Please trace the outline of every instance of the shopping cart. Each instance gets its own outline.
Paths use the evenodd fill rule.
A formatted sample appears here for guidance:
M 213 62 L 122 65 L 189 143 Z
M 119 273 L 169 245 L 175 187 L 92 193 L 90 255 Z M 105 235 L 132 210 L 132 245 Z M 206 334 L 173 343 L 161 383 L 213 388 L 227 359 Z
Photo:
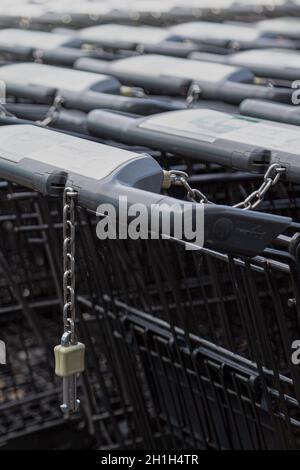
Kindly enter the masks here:
M 280 237 L 262 256 L 251 258 L 226 256 L 211 250 L 187 253 L 177 242 L 131 242 L 105 243 L 95 240 L 95 244 L 84 242 L 89 275 L 85 287 L 92 292 L 87 296 L 78 292 L 79 311 L 84 312 L 79 321 L 87 326 L 92 343 L 96 345 L 99 331 L 105 325 L 113 331 L 107 352 L 117 351 L 117 356 L 112 358 L 111 366 L 118 364 L 119 379 L 135 411 L 135 420 L 142 437 L 142 448 L 270 449 L 297 448 L 299 443 L 299 368 L 291 363 L 292 344 L 299 336 L 299 259 L 299 237 L 297 224 L 287 236 Z M 103 325 L 98 324 L 99 316 L 103 321 Z M 95 252 L 99 254 L 95 263 Z
M 80 394 L 83 402 L 82 411 L 69 422 L 65 420 L 58 406 L 61 391 L 60 384 L 54 374 L 53 346 L 61 334 L 61 320 L 62 298 L 61 286 L 62 278 L 61 253 L 62 239 L 62 207 L 58 201 L 41 197 L 35 192 L 19 186 L 1 181 L 1 235 L 3 239 L 0 252 L 1 263 L 1 300 L 0 319 L 1 339 L 5 341 L 8 354 L 6 366 L 1 366 L 0 377 L 0 447 L 9 448 L 24 446 L 43 448 L 54 446 L 58 448 L 72 448 L 77 441 L 76 446 L 92 446 L 95 433 L 93 421 L 99 422 L 98 431 L 108 447 L 113 441 L 112 416 L 116 415 L 115 423 L 123 422 L 125 411 L 121 407 L 114 376 L 106 365 L 104 352 L 102 362 L 95 361 L 89 376 L 88 391 L 85 377 L 81 385 Z M 98 337 L 98 349 L 105 351 L 105 347 Z M 97 400 L 97 411 L 92 407 Z M 127 413 L 128 417 L 133 412 L 129 409 Z M 122 432 L 117 427 L 118 435 Z
M 8 113 L 1 107 L 0 211 L 0 339 L 6 342 L 8 364 L 0 366 L 0 448 L 68 448 L 186 450 L 193 449 L 299 449 L 299 414 L 300 386 L 297 365 L 292 362 L 292 343 L 299 338 L 299 294 L 300 186 L 289 172 L 289 182 L 282 178 L 265 193 L 253 215 L 229 208 L 248 200 L 255 201 L 264 176 L 203 161 L 206 152 L 189 155 L 168 144 L 154 149 L 154 140 L 119 143 L 121 126 L 116 126 L 117 137 L 101 133 L 91 136 L 86 113 L 95 108 L 147 115 L 162 111 L 184 108 L 186 95 L 193 107 L 204 106 L 199 100 L 199 86 L 191 87 L 191 78 L 152 77 L 153 66 L 136 82 L 149 57 L 134 58 L 138 63 L 135 71 L 131 59 L 122 61 L 129 68 L 120 81 L 174 97 L 142 95 L 142 90 L 125 88 L 123 97 L 117 80 L 107 79 L 108 90 L 119 94 L 110 95 L 105 88 L 74 91 L 72 77 L 57 85 L 58 66 L 51 80 L 49 70 L 39 86 L 31 86 L 32 68 L 44 68 L 39 64 L 29 64 L 28 78 L 17 63 L 8 86 Z M 82 138 L 68 155 L 68 143 L 61 132 L 56 148 L 47 157 L 74 163 L 77 154 L 88 157 L 82 168 L 89 170 L 90 141 L 109 145 L 116 151 L 151 155 L 159 165 L 151 164 L 156 173 L 162 167 L 178 183 L 162 191 L 157 197 L 171 197 L 181 203 L 189 198 L 206 200 L 212 213 L 215 205 L 223 205 L 222 213 L 207 218 L 206 246 L 200 250 L 187 251 L 185 243 L 178 240 L 99 240 L 96 235 L 95 197 L 99 188 L 92 185 L 75 204 L 76 236 L 76 328 L 79 338 L 86 346 L 86 368 L 78 383 L 80 411 L 67 419 L 60 411 L 62 383 L 54 374 L 53 348 L 61 339 L 63 300 L 63 211 L 62 192 L 66 182 L 65 172 L 45 176 L 44 150 L 37 146 L 34 133 L 22 142 L 18 133 L 8 141 L 1 131 L 1 127 L 10 124 L 31 125 L 35 120 L 43 133 L 47 125 Z M 62 3 L 13 7 L 9 3 L 0 13 L 0 27 L 26 28 L 22 41 L 29 37 L 28 28 L 49 31 L 56 26 L 72 30 L 102 23 L 161 26 L 194 21 L 250 21 L 286 14 L 300 15 L 298 2 L 250 2 L 228 1 L 226 7 L 215 10 L 210 2 L 183 6 L 176 1 L 154 7 L 140 0 L 114 10 L 98 1 L 72 6 Z M 109 68 L 115 60 L 137 54 L 120 46 L 117 54 L 107 47 L 100 51 L 65 48 L 64 35 L 60 47 L 53 50 L 42 50 L 42 42 L 17 49 L 3 44 L 0 60 L 27 60 L 69 66 L 80 56 L 102 58 L 106 61 L 84 60 L 78 63 Z M 141 53 L 183 56 L 192 51 L 225 52 L 224 48 L 205 44 L 163 43 L 148 47 L 139 40 L 133 46 Z M 228 82 L 224 99 L 235 102 L 233 91 L 237 89 L 239 102 L 250 84 Z M 242 212 L 235 222 L 239 232 L 228 246 L 224 241 L 230 228 L 222 218 Z M 291 99 L 288 91 L 260 86 L 255 88 L 265 97 Z M 18 159 L 27 148 L 36 163 L 18 172 Z M 237 113 L 224 103 L 205 101 L 205 107 Z M 216 100 L 218 89 L 204 86 L 209 99 Z M 133 202 L 140 202 L 141 193 L 135 187 L 131 194 Z M 100 197 L 116 196 L 109 184 Z M 100 112 L 100 123 L 104 128 L 110 114 Z M 134 179 L 137 173 L 132 166 L 126 177 Z M 267 105 L 270 114 L 283 105 Z M 47 142 L 50 148 L 56 141 L 54 132 Z M 64 88 L 64 103 L 58 97 L 60 88 Z M 211 75 L 206 69 L 203 74 L 204 82 Z M 171 62 L 176 70 L 184 62 Z M 9 163 L 3 158 L 6 149 Z M 296 42 L 285 43 L 296 48 Z
M 297 446 L 298 404 L 298 382 L 297 367 L 290 365 L 290 345 L 297 337 L 298 225 L 294 224 L 259 256 L 249 259 L 244 256 L 222 254 L 211 249 L 187 253 L 182 244 L 174 241 L 99 241 L 96 236 L 96 217 L 82 206 L 77 208 L 77 277 L 78 327 L 82 341 L 86 344 L 88 365 L 81 382 L 82 420 L 100 448 L 256 448 L 288 448 Z M 1 317 L 6 321 L 11 320 L 11 312 L 27 326 L 21 330 L 26 340 L 22 342 L 16 333 L 7 334 L 8 349 L 19 347 L 21 351 L 13 370 L 21 371 L 21 386 L 6 384 L 2 408 L 15 407 L 15 426 L 1 423 L 6 442 L 18 435 L 48 426 L 61 424 L 62 416 L 51 404 L 59 401 L 58 383 L 54 379 L 50 350 L 60 336 L 61 288 L 62 204 L 60 198 L 47 198 L 29 189 L 2 182 L 1 222 L 2 238 L 1 268 L 12 279 L 2 276 L 2 297 L 7 299 Z M 282 184 L 278 208 L 271 197 L 268 209 L 296 215 L 297 205 Z M 196 174 L 202 168 L 199 162 L 194 171 L 194 182 L 215 192 L 214 184 L 221 185 L 220 169 L 213 175 Z M 243 184 L 256 184 L 253 175 L 228 174 L 228 194 L 243 188 Z M 29 399 L 36 411 L 36 423 L 26 426 L 20 417 L 27 416 Z M 3 373 L 5 384 L 13 376 L 10 364 Z M 230 439 L 236 430 L 239 437 Z M 284 206 L 283 193 L 288 203 Z M 40 396 L 41 390 L 49 395 Z

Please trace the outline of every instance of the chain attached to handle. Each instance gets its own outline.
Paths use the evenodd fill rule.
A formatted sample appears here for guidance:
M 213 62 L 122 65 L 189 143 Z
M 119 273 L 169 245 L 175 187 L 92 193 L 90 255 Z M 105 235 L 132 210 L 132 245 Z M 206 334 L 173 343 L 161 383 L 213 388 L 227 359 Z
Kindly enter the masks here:
M 253 191 L 245 200 L 233 206 L 235 208 L 240 208 L 244 210 L 254 210 L 264 199 L 269 190 L 275 185 L 277 184 L 281 177 L 287 170 L 278 163 L 273 163 L 268 169 L 264 176 L 263 182 L 258 190 Z M 209 204 L 214 204 L 199 190 L 191 187 L 188 181 L 188 174 L 181 171 L 172 170 L 164 172 L 163 189 L 168 189 L 172 186 L 181 186 L 185 188 L 188 200 L 193 202 Z
M 74 200 L 77 196 L 77 193 L 71 188 L 67 187 L 64 191 L 63 200 L 63 288 L 64 306 L 63 311 L 64 333 L 70 333 L 70 340 L 71 344 L 76 344 L 75 327 L 75 205 Z
M 186 191 L 188 200 L 192 202 L 205 203 L 211 203 L 207 198 L 201 191 L 197 189 L 193 189 L 190 185 L 188 181 L 189 176 L 186 172 L 174 170 L 169 171 L 165 171 L 164 176 L 163 189 L 168 189 L 172 186 L 183 186 Z
M 285 173 L 286 169 L 277 163 L 273 163 L 268 169 L 264 176 L 263 182 L 259 189 L 254 191 L 243 201 L 233 206 L 236 208 L 241 208 L 244 210 L 252 210 L 256 208 L 264 199 L 266 195 L 272 186 L 276 185 L 283 174 Z
M 188 92 L 186 98 L 186 103 L 189 108 L 193 106 L 199 99 L 201 95 L 202 91 L 200 85 L 196 83 L 194 83 L 189 87 Z
M 75 200 L 77 196 L 77 192 L 67 186 L 64 191 L 63 200 L 63 296 L 64 300 L 63 313 L 63 319 L 64 331 L 59 345 L 54 348 L 55 358 L 55 374 L 63 378 L 63 403 L 61 406 L 62 411 L 68 415 L 78 411 L 80 402 L 77 398 L 77 376 L 84 371 L 84 364 L 85 346 L 77 341 L 75 318 L 76 313 L 75 308 Z

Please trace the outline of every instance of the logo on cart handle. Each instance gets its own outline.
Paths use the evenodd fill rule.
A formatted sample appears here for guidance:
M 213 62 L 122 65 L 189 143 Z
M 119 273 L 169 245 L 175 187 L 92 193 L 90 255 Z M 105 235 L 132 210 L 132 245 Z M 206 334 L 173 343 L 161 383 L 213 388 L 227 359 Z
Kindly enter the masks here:
M 0 339 L 0 365 L 5 365 L 6 363 L 6 347 L 4 341 L 1 341 Z

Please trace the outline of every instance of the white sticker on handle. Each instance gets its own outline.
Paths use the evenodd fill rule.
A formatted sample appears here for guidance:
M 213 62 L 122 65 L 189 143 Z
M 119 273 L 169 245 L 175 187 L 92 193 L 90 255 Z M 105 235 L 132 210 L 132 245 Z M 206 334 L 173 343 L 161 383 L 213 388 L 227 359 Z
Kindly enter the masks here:
M 240 143 L 258 146 L 271 150 L 281 151 L 287 153 L 296 154 L 300 154 L 300 132 L 298 127 L 290 125 L 282 125 L 275 123 L 271 125 L 264 121 L 253 123 L 244 128 L 229 133 L 224 136 L 227 140 L 234 141 Z
M 64 68 L 34 63 L 21 63 L 0 67 L 0 79 L 8 83 L 13 83 L 23 85 L 34 85 L 58 89 L 63 89 L 76 92 L 83 91 L 96 84 L 107 79 L 108 77 L 104 75 Z
M 244 41 L 249 42 L 257 40 L 262 35 L 260 31 L 250 26 L 241 26 L 232 24 L 204 22 L 198 21 L 200 22 L 195 22 L 183 23 L 177 26 L 172 27 L 171 31 L 177 34 L 190 39 L 209 41 L 207 40 L 238 41 Z
M 300 152 L 300 132 L 298 127 L 291 125 L 265 121 L 233 115 L 211 110 L 196 109 L 194 110 L 189 110 L 165 113 L 145 120 L 141 123 L 139 127 L 171 135 L 185 137 L 195 140 L 212 143 L 219 139 L 226 140 L 242 144 L 247 144 L 253 146 L 263 147 L 267 149 L 299 154 Z
M 78 34 L 80 38 L 86 41 L 105 43 L 110 42 L 120 42 L 142 44 L 155 44 L 167 39 L 169 35 L 168 31 L 162 28 L 147 26 L 132 26 L 107 24 L 105 25 L 99 25 L 83 29 Z
M 141 123 L 139 127 L 164 133 L 176 136 L 187 137 L 196 140 L 213 143 L 217 139 L 222 137 L 231 131 L 245 127 L 248 127 L 249 123 L 243 120 L 235 119 L 230 115 L 212 110 L 198 109 L 192 110 L 176 111 L 174 112 L 164 113 L 145 120 Z
M 17 163 L 25 158 L 33 160 L 53 166 L 71 173 L 99 180 L 104 178 L 109 175 L 119 167 L 127 162 L 140 157 L 139 154 L 112 147 L 78 138 L 61 133 L 28 125 L 11 125 L 0 127 L 0 157 L 7 160 Z
M 176 77 L 191 80 L 208 81 L 211 83 L 218 83 L 230 78 L 233 74 L 237 72 L 238 68 L 230 65 L 218 64 L 207 62 L 203 62 L 185 59 L 149 54 L 147 55 L 118 60 L 112 63 L 111 67 L 112 71 L 131 73 L 135 73 L 138 75 L 146 75 L 150 77 Z
M 297 64 L 299 63 L 299 51 L 288 51 L 278 50 L 255 50 L 245 51 L 238 53 L 234 54 L 230 60 L 230 64 L 248 67 L 255 67 L 260 66 L 277 68 L 281 68 L 286 67 L 295 69 L 300 68 Z
M 61 46 L 68 41 L 68 36 L 61 34 L 50 33 L 38 31 L 31 31 L 19 29 L 15 29 L 6 29 L 0 30 L 0 47 L 28 47 L 36 49 L 41 49 L 48 50 L 56 48 Z

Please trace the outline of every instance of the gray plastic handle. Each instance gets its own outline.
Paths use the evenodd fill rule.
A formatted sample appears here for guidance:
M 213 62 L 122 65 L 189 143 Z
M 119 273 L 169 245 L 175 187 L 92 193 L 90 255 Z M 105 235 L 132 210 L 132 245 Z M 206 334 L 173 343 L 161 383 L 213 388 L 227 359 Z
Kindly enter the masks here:
M 267 101 L 259 100 L 255 100 L 249 99 L 243 101 L 240 106 L 240 113 L 243 115 L 274 121 L 296 125 L 300 125 L 300 109 L 298 106 L 276 103 L 272 103 Z
M 210 87 L 208 86 L 203 89 L 201 97 L 205 99 L 218 99 L 230 103 L 239 104 L 244 100 L 248 98 L 257 99 L 261 99 L 286 103 L 291 103 L 293 90 L 286 88 L 262 86 L 253 84 L 239 83 L 227 81 L 222 84 L 217 90 L 215 86 Z
M 108 94 L 91 91 L 87 91 L 84 93 L 78 93 L 63 91 L 64 106 L 75 109 L 79 109 L 86 112 L 96 109 L 107 109 L 142 115 L 148 115 L 170 110 L 185 109 L 186 107 L 185 103 L 180 103 L 151 98 L 142 98 L 128 97 Z
M 74 63 L 74 68 L 85 71 L 111 75 L 117 78 L 123 84 L 131 86 L 136 86 L 144 88 L 152 93 L 160 95 L 161 94 L 186 96 L 187 93 L 191 85 L 192 81 L 187 79 L 169 76 L 167 77 L 146 77 L 138 76 L 137 78 L 134 74 L 123 71 L 117 71 L 110 66 L 110 63 L 105 61 L 87 58 L 80 58 Z
M 6 91 L 8 95 L 11 95 L 17 98 L 26 98 L 38 103 L 45 104 L 52 104 L 56 93 L 56 90 L 52 88 L 44 86 L 32 85 L 22 85 L 6 82 Z
M 201 242 L 200 246 L 228 253 L 250 256 L 257 256 L 279 235 L 291 224 L 291 219 L 283 217 L 240 210 L 224 206 L 205 205 L 179 201 L 160 194 L 163 175 L 162 169 L 152 157 L 133 153 L 80 139 L 63 134 L 29 125 L 13 125 L 0 127 L 0 176 L 47 195 L 57 196 L 61 194 L 64 187 L 69 186 L 78 192 L 78 204 L 85 208 L 96 212 L 100 204 L 111 204 L 116 210 L 116 215 L 119 220 L 119 199 L 121 195 L 127 198 L 127 208 L 137 203 L 145 205 L 149 221 L 154 207 L 161 219 L 164 215 L 171 215 L 170 228 L 166 234 L 162 223 L 158 230 L 161 235 L 172 235 L 174 231 L 174 221 L 178 215 L 183 216 L 187 208 L 191 209 L 193 217 L 200 213 L 200 222 L 197 228 Z M 182 240 L 186 241 L 183 234 Z
M 188 57 L 189 59 L 202 61 L 216 63 L 224 64 L 228 64 L 230 57 L 230 53 L 229 55 L 225 55 L 214 53 L 202 52 L 196 51 L 194 51 L 190 53 Z
M 181 135 L 179 131 L 175 133 L 149 129 L 142 127 L 143 119 L 138 119 L 128 116 L 103 110 L 94 110 L 88 114 L 88 128 L 90 133 L 95 136 L 100 138 L 113 140 L 131 145 L 139 145 L 188 157 L 199 160 L 218 164 L 227 167 L 242 170 L 261 173 L 265 172 L 269 164 L 270 158 L 270 151 L 265 148 L 253 147 L 249 150 L 249 145 L 240 145 L 224 141 L 221 137 L 213 142 L 196 140 L 188 136 Z

